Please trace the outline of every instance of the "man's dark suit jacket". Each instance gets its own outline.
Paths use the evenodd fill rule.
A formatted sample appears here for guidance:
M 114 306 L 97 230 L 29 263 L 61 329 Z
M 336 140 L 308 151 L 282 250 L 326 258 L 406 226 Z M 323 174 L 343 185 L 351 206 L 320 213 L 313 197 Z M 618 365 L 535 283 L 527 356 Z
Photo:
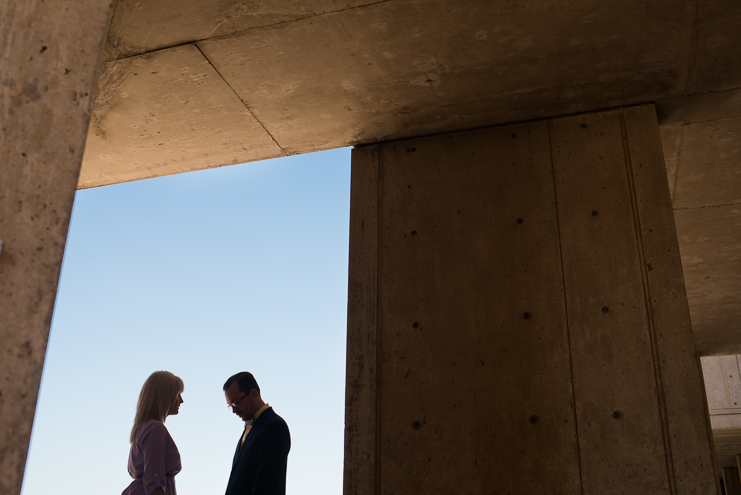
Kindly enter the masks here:
M 243 445 L 240 448 L 241 436 L 234 457 L 232 469 L 226 491 L 226 495 L 285 495 L 286 483 L 287 458 L 290 448 L 290 434 L 286 422 L 269 407 L 256 419 Z

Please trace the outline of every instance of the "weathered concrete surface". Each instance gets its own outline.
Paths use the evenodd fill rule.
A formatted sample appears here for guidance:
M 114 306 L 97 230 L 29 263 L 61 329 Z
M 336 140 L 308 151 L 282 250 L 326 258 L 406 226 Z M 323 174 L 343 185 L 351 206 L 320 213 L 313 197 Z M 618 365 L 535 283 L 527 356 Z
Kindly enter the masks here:
M 278 157 L 286 155 L 194 45 L 184 46 L 135 57 L 104 63 L 98 84 L 95 109 L 91 121 L 79 187 L 84 188 L 110 184 L 110 168 L 119 170 L 117 181 L 122 182 L 161 176 L 219 166 Z
M 580 112 L 718 90 L 718 80 L 706 80 L 704 71 L 723 70 L 723 86 L 741 87 L 741 71 L 731 70 L 735 63 L 735 27 L 724 20 L 737 16 L 734 0 L 695 3 L 625 1 L 552 3 L 537 1 L 495 4 L 482 0 L 468 2 L 408 0 L 300 3 L 263 1 L 230 3 L 218 0 L 204 4 L 189 0 L 171 10 L 164 0 L 142 3 L 119 0 L 108 44 L 110 59 L 161 49 L 176 44 L 196 42 L 219 73 L 288 154 Z M 132 139 L 127 153 L 138 148 L 137 133 L 129 128 L 120 139 Z M 150 161 L 158 161 L 160 149 L 149 149 Z M 109 166 L 110 182 L 116 182 L 117 168 Z M 253 158 L 246 154 L 236 157 L 245 162 Z M 212 137 L 224 128 L 212 128 Z
M 701 358 L 706 391 L 707 400 L 713 428 L 734 426 L 741 427 L 741 373 L 739 369 L 738 356 L 713 356 Z M 738 423 L 731 424 L 725 419 L 712 416 L 724 416 L 722 415 L 737 416 L 734 420 Z
M 659 122 L 662 128 L 704 122 L 737 118 L 741 118 L 741 88 L 725 91 L 673 98 L 659 101 L 656 105 Z
M 734 23 L 739 14 L 734 0 L 705 1 L 693 3 L 625 1 L 552 3 L 537 1 L 495 4 L 489 1 L 421 0 L 282 2 L 266 0 L 233 3 L 222 0 L 180 2 L 176 10 L 165 0 L 146 2 L 119 0 L 106 47 L 108 60 L 139 55 L 195 41 L 228 84 L 257 116 L 263 126 L 289 154 L 573 113 L 741 87 L 741 72 L 734 42 L 739 35 Z M 131 142 L 124 153 L 136 153 L 139 144 L 137 131 L 126 127 L 115 129 Z M 157 163 L 161 150 L 143 145 L 141 152 Z M 111 176 L 106 183 L 118 182 L 116 164 L 100 164 Z M 192 98 L 193 89 L 181 84 L 176 90 Z M 211 137 L 233 126 L 212 127 Z M 238 161 L 256 159 L 245 152 Z M 120 119 L 132 118 L 124 111 Z
M 355 251 L 350 266 L 351 293 L 362 297 L 350 297 L 348 335 L 348 403 L 345 476 L 347 493 L 484 493 L 495 487 L 504 493 L 711 493 L 717 489 L 699 371 L 696 364 L 658 129 L 652 106 L 392 142 L 360 148 L 354 152 L 351 229 L 355 242 L 372 239 L 378 250 Z M 376 329 L 360 328 L 359 320 L 377 323 Z M 366 454 L 358 456 L 356 440 Z
M 690 70 L 685 94 L 693 94 L 727 90 L 741 87 L 738 80 L 741 73 L 741 57 L 728 55 L 734 52 L 738 54 L 738 48 L 741 44 L 741 10 L 733 0 L 702 0 L 694 3 L 697 13 L 694 33 L 696 41 L 690 54 L 689 61 Z
M 737 282 L 741 277 L 741 167 L 741 90 L 733 90 L 703 95 L 677 98 L 662 101 L 657 104 L 668 177 L 672 189 L 673 203 L 697 350 L 704 355 L 741 353 L 741 285 Z
M 741 204 L 731 204 L 722 206 L 709 206 L 674 211 L 687 284 L 691 289 L 690 307 L 697 350 L 706 355 L 719 354 L 732 354 L 741 352 L 741 288 L 737 282 L 740 275 L 739 266 L 741 259 Z
M 678 166 L 674 205 L 674 209 L 681 210 L 702 207 L 741 204 L 741 140 L 741 117 L 686 125 L 682 127 L 681 166 Z
M 734 355 L 730 356 L 701 357 L 705 386 L 718 466 L 722 468 L 736 466 L 736 455 L 741 453 L 741 372 L 739 366 L 739 356 Z
M 212 0 L 206 3 L 202 0 L 179 0 L 175 7 L 171 0 L 151 0 L 144 2 L 137 0 L 118 0 L 105 47 L 104 61 L 127 57 L 208 38 L 241 32 L 251 29 L 353 8 L 378 2 L 371 0 L 339 1 L 335 0 L 283 0 L 279 2 L 271 0 Z
M 56 2 L 0 0 L 0 17 L 0 127 L 0 239 L 4 241 L 0 259 L 0 424 L 0 494 L 17 495 L 20 491 L 68 226 L 89 120 L 106 31 L 112 6 L 109 2 L 60 0 Z
M 343 484 L 343 495 L 372 495 L 379 492 L 376 471 L 377 461 L 377 433 L 380 420 L 378 416 L 379 344 L 378 306 L 379 276 L 378 256 L 379 250 L 378 193 L 381 180 L 377 147 L 366 147 L 353 150 L 352 190 L 349 259 L 346 382 L 344 465 L 353 469 L 345 469 Z
M 543 2 L 496 4 L 486 1 L 461 3 L 453 0 L 430 1 L 391 1 L 197 43 L 217 69 L 289 153 L 386 140 L 578 112 L 681 94 L 687 74 L 687 53 L 692 44 L 691 28 L 696 9 L 690 4 L 663 6 L 638 2 L 578 2 L 556 6 Z M 306 122 L 312 122 L 311 132 L 306 132 Z M 287 74 L 278 67 L 291 67 Z

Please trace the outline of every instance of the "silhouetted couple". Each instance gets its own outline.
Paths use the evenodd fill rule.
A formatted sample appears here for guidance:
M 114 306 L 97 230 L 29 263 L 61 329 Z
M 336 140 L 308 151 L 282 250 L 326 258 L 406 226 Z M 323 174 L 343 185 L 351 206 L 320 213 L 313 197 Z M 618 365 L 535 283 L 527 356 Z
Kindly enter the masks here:
M 259 386 L 250 372 L 240 372 L 230 377 L 223 386 L 228 407 L 245 422 L 245 429 L 238 442 L 225 495 L 285 495 L 287 459 L 290 448 L 290 434 L 286 422 L 261 398 Z M 153 372 L 144 384 L 138 400 L 135 418 L 130 437 L 131 446 L 128 467 L 129 474 L 134 479 L 121 495 L 176 495 L 175 476 L 182 470 L 179 452 L 164 423 L 167 416 L 177 414 L 183 401 L 184 383 L 180 378 L 167 371 Z

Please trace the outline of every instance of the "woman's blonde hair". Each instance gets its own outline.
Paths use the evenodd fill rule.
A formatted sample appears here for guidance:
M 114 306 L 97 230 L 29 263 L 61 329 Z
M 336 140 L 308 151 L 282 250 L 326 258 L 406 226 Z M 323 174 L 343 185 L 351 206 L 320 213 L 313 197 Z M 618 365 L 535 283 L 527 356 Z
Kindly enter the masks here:
M 164 422 L 167 416 L 168 411 L 175 403 L 178 397 L 184 390 L 184 384 L 181 378 L 167 371 L 156 371 L 148 377 L 143 386 L 138 399 L 135 418 L 130 437 L 130 443 L 133 444 L 137 434 L 142 425 L 149 420 L 153 419 Z

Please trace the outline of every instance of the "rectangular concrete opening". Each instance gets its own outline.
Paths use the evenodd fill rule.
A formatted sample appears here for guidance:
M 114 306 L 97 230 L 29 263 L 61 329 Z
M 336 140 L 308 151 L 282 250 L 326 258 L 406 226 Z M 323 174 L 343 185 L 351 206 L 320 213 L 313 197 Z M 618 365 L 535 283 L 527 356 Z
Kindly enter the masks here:
M 180 451 L 184 468 L 176 478 L 179 495 L 222 492 L 227 484 L 234 446 L 243 424 L 226 409 L 221 385 L 230 374 L 247 369 L 255 374 L 265 399 L 289 424 L 293 441 L 288 473 L 288 493 L 325 494 L 342 492 L 342 477 L 350 150 L 344 149 L 78 191 L 72 219 L 22 495 L 77 495 L 107 492 L 120 493 L 131 481 L 127 474 L 128 439 L 139 390 L 152 370 L 169 370 L 185 380 L 184 405 L 166 424 Z M 87 465 L 84 484 L 73 473 Z

